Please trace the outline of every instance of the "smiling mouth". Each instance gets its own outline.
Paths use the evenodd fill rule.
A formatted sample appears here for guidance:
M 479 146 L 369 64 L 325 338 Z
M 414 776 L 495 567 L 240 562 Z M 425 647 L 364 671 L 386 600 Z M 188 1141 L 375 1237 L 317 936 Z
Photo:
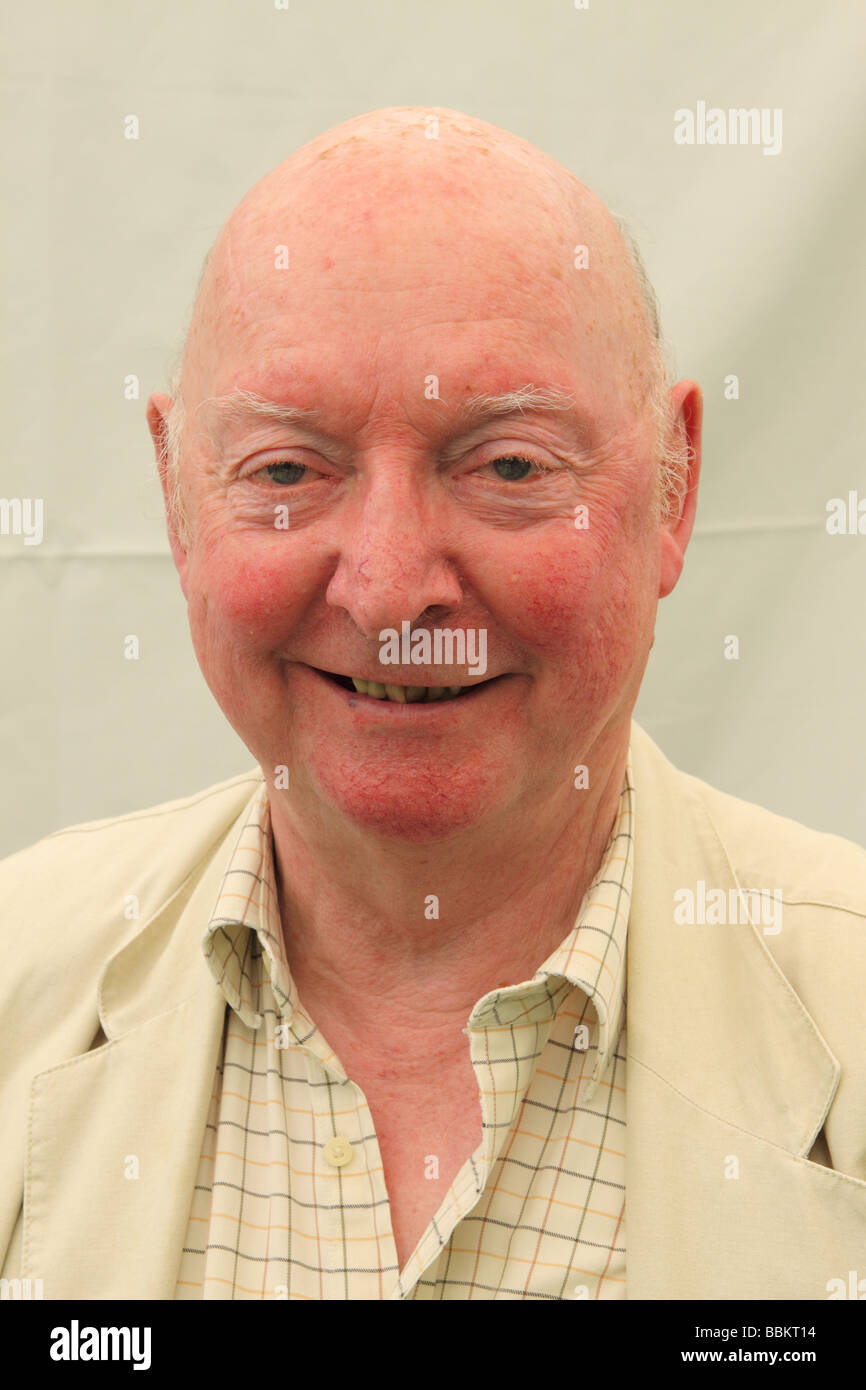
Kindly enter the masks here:
M 465 697 L 475 691 L 494 682 L 498 677 L 470 685 L 434 686 L 411 686 L 388 683 L 388 684 L 341 675 L 312 667 L 322 677 L 348 691 L 377 700 L 403 704 L 448 701 Z

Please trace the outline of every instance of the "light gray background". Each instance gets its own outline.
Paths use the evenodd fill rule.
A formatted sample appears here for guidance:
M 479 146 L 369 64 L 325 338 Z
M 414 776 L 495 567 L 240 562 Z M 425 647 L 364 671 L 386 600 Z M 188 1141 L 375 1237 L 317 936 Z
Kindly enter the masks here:
M 228 213 L 251 184 L 300 144 L 339 121 L 385 105 L 456 107 L 514 131 L 568 166 L 635 227 L 682 376 L 694 377 L 706 392 L 704 460 L 697 525 L 678 589 L 660 605 L 657 640 L 635 715 L 675 764 L 731 792 L 807 824 L 866 843 L 863 716 L 866 536 L 828 536 L 826 500 L 866 488 L 863 369 L 866 112 L 863 5 L 733 0 L 710 9 L 691 0 L 594 0 L 582 11 L 570 0 L 292 1 L 281 11 L 269 0 L 47 3 L 9 11 L 6 38 L 12 52 L 4 83 L 7 320 L 2 377 L 4 420 L 0 497 L 44 497 L 47 521 L 42 546 L 0 535 L 3 802 L 0 853 L 8 853 L 63 825 L 124 812 L 192 792 L 254 765 L 207 690 L 191 649 L 182 594 L 171 562 L 144 410 L 149 392 L 162 388 L 189 311 L 203 257 Z M 676 146 L 673 111 L 701 101 L 722 107 L 783 108 L 783 152 L 766 157 L 759 146 Z M 141 660 L 124 660 L 124 636 L 139 636 Z M 740 661 L 724 660 L 724 637 L 739 635 Z M 726 374 L 740 376 L 740 400 L 724 400 Z M 124 378 L 140 377 L 140 400 L 124 400 Z M 140 140 L 123 138 L 126 115 L 139 116 Z

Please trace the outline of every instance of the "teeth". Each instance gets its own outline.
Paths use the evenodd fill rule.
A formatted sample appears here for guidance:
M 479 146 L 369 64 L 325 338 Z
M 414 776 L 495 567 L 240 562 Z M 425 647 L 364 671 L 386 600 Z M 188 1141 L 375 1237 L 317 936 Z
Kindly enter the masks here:
M 462 686 L 440 687 L 406 686 L 391 684 L 384 684 L 352 677 L 352 682 L 357 692 L 379 699 L 387 699 L 393 702 L 403 703 L 428 702 L 444 699 L 446 700 L 454 698 L 460 693 Z

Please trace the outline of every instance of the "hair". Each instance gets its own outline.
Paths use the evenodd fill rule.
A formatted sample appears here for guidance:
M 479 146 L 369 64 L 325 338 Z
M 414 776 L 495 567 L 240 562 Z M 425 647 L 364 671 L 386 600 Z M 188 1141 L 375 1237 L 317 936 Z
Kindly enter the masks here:
M 612 214 L 624 244 L 649 327 L 652 341 L 648 365 L 650 382 L 646 403 L 654 423 L 654 448 L 658 470 L 656 496 L 657 520 L 679 512 L 686 487 L 688 465 L 694 455 L 681 426 L 674 427 L 670 418 L 669 393 L 676 380 L 676 367 L 674 355 L 662 332 L 658 300 L 646 270 L 636 238 L 624 216 Z
M 681 426 L 674 427 L 670 419 L 669 392 L 676 378 L 674 356 L 662 333 L 658 300 L 650 281 L 634 234 L 624 216 L 612 214 L 624 245 L 650 331 L 651 345 L 648 363 L 649 385 L 644 402 L 654 425 L 654 450 L 657 465 L 656 520 L 678 513 L 685 490 L 688 464 L 693 454 Z M 191 538 L 191 529 L 181 491 L 180 476 L 181 443 L 186 421 L 186 414 L 180 387 L 188 327 L 171 369 L 168 391 L 173 403 L 166 416 L 162 455 L 166 475 L 168 515 L 185 547 Z M 200 274 L 194 302 L 200 290 L 211 254 L 212 247 L 207 254 Z

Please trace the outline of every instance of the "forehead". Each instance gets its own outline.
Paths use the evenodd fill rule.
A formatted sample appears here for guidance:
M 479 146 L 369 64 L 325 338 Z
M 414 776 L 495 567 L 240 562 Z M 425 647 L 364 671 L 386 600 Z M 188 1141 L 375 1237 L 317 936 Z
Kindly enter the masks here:
M 265 184 L 240 206 L 218 240 L 190 338 L 189 354 L 206 396 L 243 385 L 261 389 L 273 378 L 300 368 L 326 381 L 335 373 L 358 372 L 362 380 L 375 362 L 393 378 L 456 374 L 481 364 L 500 372 L 503 385 L 485 379 L 485 390 L 508 389 L 507 382 L 532 380 L 539 353 L 546 358 L 546 377 L 564 365 L 582 378 L 600 378 L 623 348 L 628 334 L 629 298 L 623 295 L 621 252 L 596 208 L 580 208 L 561 184 L 546 174 L 529 179 L 524 167 L 497 164 L 494 178 L 484 169 L 431 154 L 426 163 L 353 165 L 335 172 L 326 159 L 274 189 Z

